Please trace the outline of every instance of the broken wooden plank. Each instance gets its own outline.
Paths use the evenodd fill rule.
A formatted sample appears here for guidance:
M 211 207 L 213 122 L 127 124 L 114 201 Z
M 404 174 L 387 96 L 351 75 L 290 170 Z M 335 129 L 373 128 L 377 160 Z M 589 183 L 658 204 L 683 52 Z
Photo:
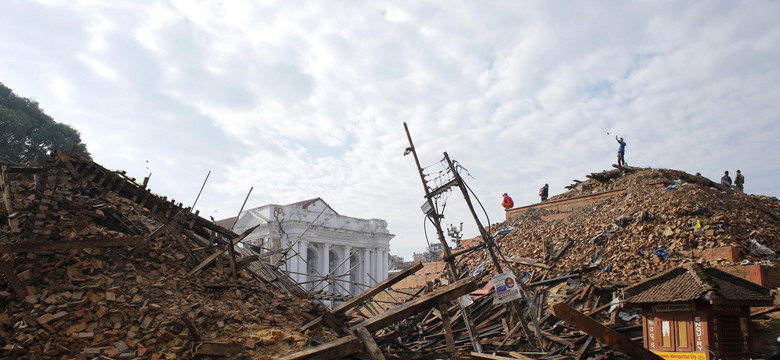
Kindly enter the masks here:
M 379 315 L 366 320 L 352 327 L 353 330 L 361 326 L 372 332 L 373 332 L 404 319 L 425 309 L 429 309 L 439 303 L 450 301 L 477 289 L 478 285 L 473 277 L 469 276 L 450 285 L 439 288 L 430 293 L 419 298 L 390 309 Z
M 203 268 L 208 265 L 220 256 L 227 250 L 227 246 L 232 246 L 236 244 L 242 240 L 258 227 L 258 225 L 244 231 L 241 235 L 230 241 L 230 245 L 219 247 L 219 250 L 208 257 L 188 273 L 188 276 L 191 276 L 198 272 Z
M 577 352 L 577 356 L 576 356 L 575 360 L 582 360 L 587 353 L 590 346 L 594 338 L 592 336 L 588 336 L 587 340 L 585 342 L 582 346 Z
M 481 353 L 472 352 L 467 355 L 471 359 L 475 359 L 498 360 L 512 360 L 523 359 L 532 360 L 532 359 L 524 356 L 520 358 L 516 357 L 507 357 L 482 353 Z
M 353 333 L 346 324 L 332 313 L 330 312 L 326 312 L 323 316 L 323 322 L 331 328 L 336 331 L 336 333 L 342 336 L 350 335 L 354 335 Z
M 348 310 L 360 305 L 377 294 L 383 291 L 387 288 L 397 283 L 421 269 L 422 269 L 423 265 L 421 261 L 418 261 L 409 267 L 373 286 L 367 290 L 336 307 L 331 312 L 334 314 L 345 314 Z M 321 316 L 302 326 L 300 331 L 304 331 L 317 325 L 322 322 L 323 317 Z
M 374 339 L 368 331 L 363 327 L 359 327 L 356 332 L 358 337 L 363 343 L 366 349 L 373 358 L 377 360 L 385 360 L 385 358 Z
M 571 274 L 554 278 L 535 282 L 528 283 L 527 286 L 530 287 L 542 285 L 548 285 L 564 281 L 571 278 L 579 277 L 582 275 L 578 273 L 574 273 L 576 274 Z
M 35 174 L 45 172 L 47 169 L 43 167 L 39 167 L 17 166 L 4 166 L 4 171 L 10 173 L 31 174 Z
M 518 322 L 511 330 L 506 332 L 506 335 L 502 341 L 497 347 L 493 353 L 493 355 L 495 355 L 497 351 L 501 349 L 504 345 L 514 334 L 520 327 L 523 323 Z
M 373 286 L 369 289 L 338 306 L 333 309 L 332 312 L 337 313 L 344 313 L 348 310 L 362 303 L 371 298 L 385 289 L 399 282 L 405 278 L 413 274 L 424 267 L 420 260 L 411 265 L 411 266 Z
M 552 258 L 551 260 L 554 261 L 558 259 L 563 253 L 573 242 L 573 240 L 572 239 L 568 239 L 568 240 L 558 251 Z
M 241 345 L 228 342 L 207 341 L 195 345 L 194 355 L 219 356 L 226 357 L 240 353 L 242 349 Z
M 281 357 L 279 360 L 300 360 L 304 359 L 315 360 L 327 360 L 340 358 L 362 351 L 362 342 L 355 336 L 349 335 L 324 344 L 308 348 L 304 350 Z
M 27 297 L 27 292 L 19 279 L 16 274 L 15 271 L 7 261 L 0 256 L 0 269 L 5 276 L 7 281 L 19 298 L 19 299 L 23 300 Z
M 632 341 L 628 338 L 605 326 L 568 305 L 564 303 L 556 303 L 550 308 L 555 316 L 611 347 L 626 354 L 633 359 L 662 360 L 660 356 Z
M 223 254 L 227 250 L 227 246 L 220 246 L 217 251 L 205 259 L 188 273 L 188 276 L 191 276 L 198 272 L 203 268 L 207 266 L 217 258 Z
M 14 213 L 13 204 L 13 198 L 10 187 L 10 182 L 7 176 L 7 166 L 2 166 L 2 172 L 0 172 L 0 186 L 3 191 L 3 201 L 5 205 L 9 226 L 12 232 L 17 233 L 20 231 L 18 221 L 10 216 Z
M 439 303 L 439 309 L 441 316 L 442 323 L 444 330 L 446 343 L 447 345 L 447 350 L 451 353 L 455 353 L 455 343 L 451 323 L 451 319 L 449 313 L 449 309 L 446 303 Z
M 461 250 L 454 252 L 452 252 L 450 256 L 444 256 L 442 260 L 447 261 L 449 261 L 458 257 L 483 248 L 487 245 L 484 242 L 466 249 Z
M 199 332 L 192 319 L 187 315 L 183 313 L 182 315 L 181 313 L 181 319 L 190 332 L 194 341 L 196 342 L 200 342 L 202 340 Z
M 517 352 L 509 352 L 508 354 L 514 358 L 514 359 L 527 360 L 532 360 L 534 359 Z
M 506 259 L 517 264 L 530 266 L 542 268 L 547 270 L 551 269 L 551 266 L 542 263 L 529 258 L 524 258 L 510 257 Z
M 9 253 L 32 252 L 60 250 L 78 249 L 89 248 L 99 248 L 136 245 L 149 243 L 149 239 L 145 237 L 124 237 L 126 238 L 92 240 L 70 241 L 36 241 L 13 244 L 0 244 L 0 253 Z

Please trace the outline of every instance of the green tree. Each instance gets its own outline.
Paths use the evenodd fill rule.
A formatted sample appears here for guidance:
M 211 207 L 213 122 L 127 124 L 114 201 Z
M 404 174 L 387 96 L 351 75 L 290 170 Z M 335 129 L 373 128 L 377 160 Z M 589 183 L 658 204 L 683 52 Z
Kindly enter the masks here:
M 0 83 L 0 160 L 5 159 L 17 163 L 23 163 L 36 160 L 41 164 L 45 163 L 45 158 L 54 147 L 69 151 L 73 145 L 77 143 L 76 152 L 80 155 L 92 159 L 85 144 L 81 143 L 80 133 L 69 125 L 56 122 L 40 108 L 37 102 L 33 100 L 17 96 L 11 89 Z

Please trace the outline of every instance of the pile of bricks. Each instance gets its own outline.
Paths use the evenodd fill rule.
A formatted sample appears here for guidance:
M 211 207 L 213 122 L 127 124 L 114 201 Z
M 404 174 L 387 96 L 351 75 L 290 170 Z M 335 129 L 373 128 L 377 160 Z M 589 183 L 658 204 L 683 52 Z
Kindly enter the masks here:
M 323 312 L 322 306 L 288 293 L 262 277 L 241 269 L 233 277 L 227 253 L 218 257 L 228 242 L 220 234 L 230 234 L 227 230 L 215 227 L 197 228 L 196 223 L 209 223 L 186 209 L 178 210 L 176 204 L 165 206 L 166 199 L 153 196 L 144 199 L 145 205 L 119 193 L 142 186 L 118 173 L 114 175 L 94 163 L 88 166 L 109 175 L 100 177 L 60 155 L 49 167 L 4 166 L 0 172 L 2 201 L 0 208 L 0 343 L 0 357 L 14 359 L 174 359 L 201 357 L 272 359 L 308 346 L 309 334 L 297 330 Z M 196 232 L 203 234 L 211 232 L 211 238 L 198 236 Z M 109 183 L 115 191 L 105 189 Z
M 547 272 L 548 277 L 560 276 L 576 271 L 590 270 L 593 278 L 607 281 L 632 282 L 690 261 L 719 266 L 762 263 L 773 264 L 777 257 L 756 255 L 750 251 L 750 238 L 770 249 L 780 249 L 780 202 L 775 198 L 740 193 L 700 177 L 674 170 L 633 168 L 630 172 L 612 170 L 609 176 L 594 177 L 578 185 L 588 190 L 588 194 L 625 189 L 620 195 L 605 198 L 574 211 L 566 217 L 546 222 L 554 212 L 543 208 L 526 210 L 490 227 L 493 232 L 509 227 L 512 231 L 505 235 L 496 235 L 496 242 L 506 256 L 528 257 L 551 267 Z M 486 255 L 477 252 L 466 261 L 472 268 L 488 260 Z M 583 194 L 576 187 L 549 200 L 569 199 Z M 538 266 L 525 268 L 539 270 Z M 660 248 L 659 255 L 652 254 Z M 662 256 L 665 250 L 670 256 Z

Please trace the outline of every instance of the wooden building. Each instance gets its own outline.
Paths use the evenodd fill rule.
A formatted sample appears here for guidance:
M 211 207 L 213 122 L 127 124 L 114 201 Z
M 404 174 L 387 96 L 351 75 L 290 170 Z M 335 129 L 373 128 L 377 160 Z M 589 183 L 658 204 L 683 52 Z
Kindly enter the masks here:
M 771 306 L 773 302 L 768 289 L 715 268 L 705 268 L 698 264 L 688 264 L 682 267 L 675 268 L 624 289 L 625 305 L 641 308 L 645 347 L 666 359 L 694 359 L 698 360 L 721 359 L 748 359 L 754 356 L 751 334 L 750 306 Z

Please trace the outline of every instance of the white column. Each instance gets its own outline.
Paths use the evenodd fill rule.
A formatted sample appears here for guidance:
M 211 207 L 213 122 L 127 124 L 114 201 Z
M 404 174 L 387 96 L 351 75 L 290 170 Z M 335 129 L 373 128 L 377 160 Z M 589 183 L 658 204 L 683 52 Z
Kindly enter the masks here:
M 345 295 L 349 294 L 350 283 L 349 285 L 350 278 L 349 273 L 350 265 L 349 254 L 350 256 L 351 247 L 344 244 L 343 249 L 343 254 L 344 264 L 342 265 L 342 269 L 339 273 L 344 276 L 340 277 L 341 281 L 342 279 L 341 284 L 344 288 L 337 288 Z
M 373 259 L 373 276 L 376 281 L 379 282 L 383 279 L 380 278 L 380 271 L 381 267 L 380 262 L 381 258 L 380 253 L 380 249 L 378 248 L 374 248 L 373 251 L 374 254 Z
M 382 267 L 380 275 L 381 279 L 383 280 L 387 278 L 388 270 L 389 266 L 388 251 L 384 249 L 383 249 L 381 253 L 382 253 Z
M 322 259 L 322 263 L 320 269 L 320 275 L 323 276 L 327 275 L 329 272 L 329 263 L 330 261 L 329 256 L 330 244 L 325 244 L 323 243 L 321 247 L 322 251 L 321 257 Z M 322 288 L 326 287 L 324 283 L 321 285 L 321 289 Z
M 384 280 L 384 274 L 386 273 L 384 265 L 385 266 L 386 265 L 385 258 L 385 250 L 380 248 L 378 252 L 379 254 L 379 262 L 378 260 L 379 266 L 378 281 L 380 281 Z
M 370 270 L 370 252 L 369 248 L 363 248 L 363 254 L 362 259 L 363 263 L 361 268 L 361 272 L 360 281 L 363 284 L 370 285 L 370 281 L 367 274 Z
M 290 267 L 290 271 L 296 273 L 291 277 L 299 283 L 301 278 L 300 273 L 301 262 L 299 256 L 295 256 L 295 253 L 300 253 L 300 247 L 301 243 L 299 242 L 292 246 L 291 250 L 288 254 L 288 260 Z
M 367 265 L 368 263 L 368 269 L 367 271 L 368 275 L 367 280 L 369 285 L 372 286 L 375 284 L 372 281 L 372 277 L 374 277 L 375 273 L 375 261 L 374 263 L 375 252 L 373 248 L 372 248 L 368 250 L 369 255 Z
M 300 279 L 299 282 L 305 282 L 307 279 L 307 273 L 308 269 L 307 264 L 308 246 L 307 241 L 300 240 L 298 246 L 299 260 L 298 258 L 299 263 L 298 272 L 302 274 L 298 275 Z

